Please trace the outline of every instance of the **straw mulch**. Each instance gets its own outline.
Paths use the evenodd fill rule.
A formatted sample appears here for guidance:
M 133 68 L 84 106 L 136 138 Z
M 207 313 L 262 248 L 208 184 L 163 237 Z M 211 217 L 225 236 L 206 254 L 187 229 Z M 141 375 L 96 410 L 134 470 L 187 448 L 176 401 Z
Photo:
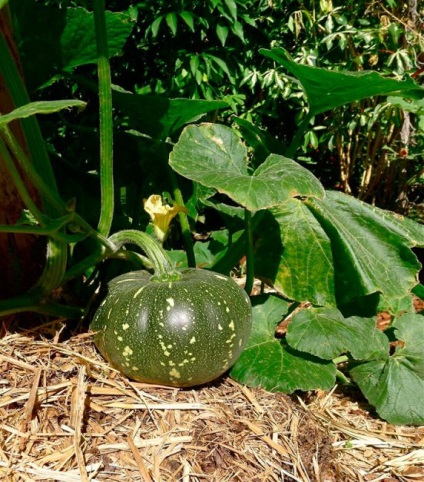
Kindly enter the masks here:
M 193 482 L 214 481 L 219 482 L 316 481 L 322 482 L 357 481 L 424 481 L 424 427 L 394 427 L 373 417 L 366 406 L 343 393 L 314 393 L 298 398 L 245 387 L 225 377 L 205 387 L 183 390 L 146 385 L 129 381 L 109 367 L 94 349 L 90 332 L 65 337 L 65 325 L 56 322 L 19 333 L 7 333 L 0 341 L 0 481 L 58 481 Z

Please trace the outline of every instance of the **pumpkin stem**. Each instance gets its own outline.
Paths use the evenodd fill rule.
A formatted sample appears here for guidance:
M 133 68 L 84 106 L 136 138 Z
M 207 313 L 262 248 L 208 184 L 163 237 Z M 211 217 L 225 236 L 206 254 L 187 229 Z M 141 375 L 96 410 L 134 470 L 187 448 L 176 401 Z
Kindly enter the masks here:
M 145 253 L 152 263 L 154 271 L 152 281 L 172 281 L 180 279 L 181 276 L 175 268 L 170 258 L 160 245 L 150 236 L 144 232 L 136 230 L 122 230 L 109 237 L 109 241 L 116 247 L 116 251 L 120 249 L 125 243 L 134 244 L 140 247 Z

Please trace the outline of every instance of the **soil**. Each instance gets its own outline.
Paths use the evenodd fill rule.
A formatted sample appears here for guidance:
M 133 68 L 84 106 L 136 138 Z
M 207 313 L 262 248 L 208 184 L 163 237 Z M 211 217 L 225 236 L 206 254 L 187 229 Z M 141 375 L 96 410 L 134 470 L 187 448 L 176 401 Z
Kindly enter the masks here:
M 331 391 L 288 395 L 242 386 L 226 376 L 204 387 L 186 390 L 147 385 L 130 381 L 110 368 L 95 350 L 90 333 L 68 334 L 64 323 L 59 320 L 23 332 L 7 333 L 0 341 L 0 481 L 94 481 L 159 482 L 248 481 L 387 482 L 424 480 L 424 427 L 393 426 L 379 419 L 357 391 L 348 392 L 340 386 Z

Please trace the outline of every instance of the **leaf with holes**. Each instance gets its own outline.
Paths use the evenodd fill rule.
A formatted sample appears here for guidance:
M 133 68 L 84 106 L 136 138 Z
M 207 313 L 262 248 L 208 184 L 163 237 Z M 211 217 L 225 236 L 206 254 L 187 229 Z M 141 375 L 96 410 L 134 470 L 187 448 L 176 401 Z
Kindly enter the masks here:
M 233 130 L 225 126 L 214 124 L 202 124 L 197 126 L 193 125 L 187 126 L 182 133 L 170 156 L 170 164 L 175 171 L 187 178 L 200 183 L 205 186 L 214 188 L 228 196 L 236 202 L 252 211 L 263 209 L 282 204 L 292 197 L 301 196 L 313 196 L 319 198 L 324 197 L 324 190 L 321 184 L 313 174 L 294 161 L 279 155 L 271 154 L 252 174 L 249 170 L 247 149 Z

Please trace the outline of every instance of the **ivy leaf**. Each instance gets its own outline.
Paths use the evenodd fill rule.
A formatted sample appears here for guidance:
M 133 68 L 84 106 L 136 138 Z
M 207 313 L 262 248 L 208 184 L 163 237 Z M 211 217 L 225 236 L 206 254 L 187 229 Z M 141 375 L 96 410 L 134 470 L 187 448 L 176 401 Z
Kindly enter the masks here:
M 292 160 L 279 155 L 272 154 L 253 173 L 249 172 L 246 148 L 234 131 L 226 126 L 215 124 L 203 124 L 198 126 L 190 125 L 184 129 L 170 156 L 170 164 L 175 171 L 185 177 L 208 187 L 212 187 L 225 194 L 241 205 L 253 211 L 271 207 L 285 202 L 292 197 L 301 196 L 310 196 L 323 197 L 324 190 L 321 184 L 313 174 Z
M 310 108 L 310 115 L 316 115 L 349 103 L 373 96 L 394 94 L 422 98 L 424 94 L 424 90 L 410 78 L 400 81 L 395 79 L 387 78 L 376 72 L 338 72 L 301 64 L 293 60 L 286 50 L 279 48 L 269 50 L 263 49 L 259 52 L 282 65 L 299 80 L 305 92 Z
M 238 37 L 239 37 L 242 42 L 245 43 L 244 32 L 243 26 L 240 22 L 236 21 L 231 27 L 232 32 Z
M 229 31 L 228 27 L 221 22 L 219 22 L 216 27 L 216 32 L 219 39 L 223 47 L 224 47 L 228 36 Z
M 334 289 L 334 265 L 330 240 L 321 226 L 302 201 L 294 198 L 279 206 L 270 209 L 263 218 L 256 231 L 255 248 L 255 272 L 257 276 L 267 279 L 288 298 L 301 302 L 308 301 L 315 305 L 335 305 L 336 301 Z
M 224 2 L 227 8 L 230 15 L 234 22 L 238 21 L 237 20 L 237 5 L 235 1 L 233 0 L 224 0 Z
M 296 390 L 330 389 L 335 383 L 336 366 L 331 362 L 322 360 L 311 355 L 299 352 L 289 347 L 285 340 L 275 339 L 275 331 L 276 325 L 288 309 L 288 303 L 273 295 L 253 297 L 253 327 L 251 336 L 247 345 L 241 356 L 230 372 L 232 378 L 239 382 L 254 387 L 260 387 L 272 392 L 280 391 L 290 393 Z
M 209 59 L 215 63 L 221 71 L 222 70 L 231 80 L 231 74 L 227 65 L 225 61 L 220 58 L 210 54 L 205 54 L 204 57 Z
M 154 20 L 150 26 L 150 29 L 152 33 L 153 38 L 156 38 L 158 34 L 161 23 L 164 17 L 165 16 L 159 16 Z
M 383 353 L 387 352 L 389 345 L 388 339 L 381 331 L 376 328 L 376 318 L 361 318 L 356 316 L 345 318 L 338 309 L 325 307 L 302 310 L 295 315 L 289 325 L 287 335 L 287 341 L 291 347 L 314 355 L 324 359 L 333 359 L 339 355 L 348 352 L 357 360 L 362 360 L 370 358 L 376 353 Z
M 175 12 L 172 12 L 168 14 L 165 16 L 166 22 L 171 31 L 173 36 L 175 37 L 177 32 L 178 21 L 177 20 L 177 16 Z
M 395 300 L 409 292 L 416 283 L 416 277 L 421 265 L 410 248 L 419 245 L 424 245 L 424 226 L 396 214 L 373 207 L 342 193 L 327 191 L 324 200 L 309 198 L 305 203 L 320 223 L 331 241 L 334 262 L 336 298 L 339 306 L 345 305 L 357 298 L 378 292 L 384 295 L 386 303 Z
M 399 342 L 393 355 L 389 357 L 388 350 L 373 359 L 355 366 L 350 370 L 350 374 L 370 403 L 375 407 L 378 414 L 387 421 L 394 424 L 407 424 L 420 425 L 424 424 L 424 316 L 416 314 L 406 314 L 395 320 L 394 325 L 396 338 Z
M 192 12 L 186 11 L 182 11 L 184 12 L 180 12 L 179 15 L 190 29 L 193 33 L 194 31 L 194 16 Z

